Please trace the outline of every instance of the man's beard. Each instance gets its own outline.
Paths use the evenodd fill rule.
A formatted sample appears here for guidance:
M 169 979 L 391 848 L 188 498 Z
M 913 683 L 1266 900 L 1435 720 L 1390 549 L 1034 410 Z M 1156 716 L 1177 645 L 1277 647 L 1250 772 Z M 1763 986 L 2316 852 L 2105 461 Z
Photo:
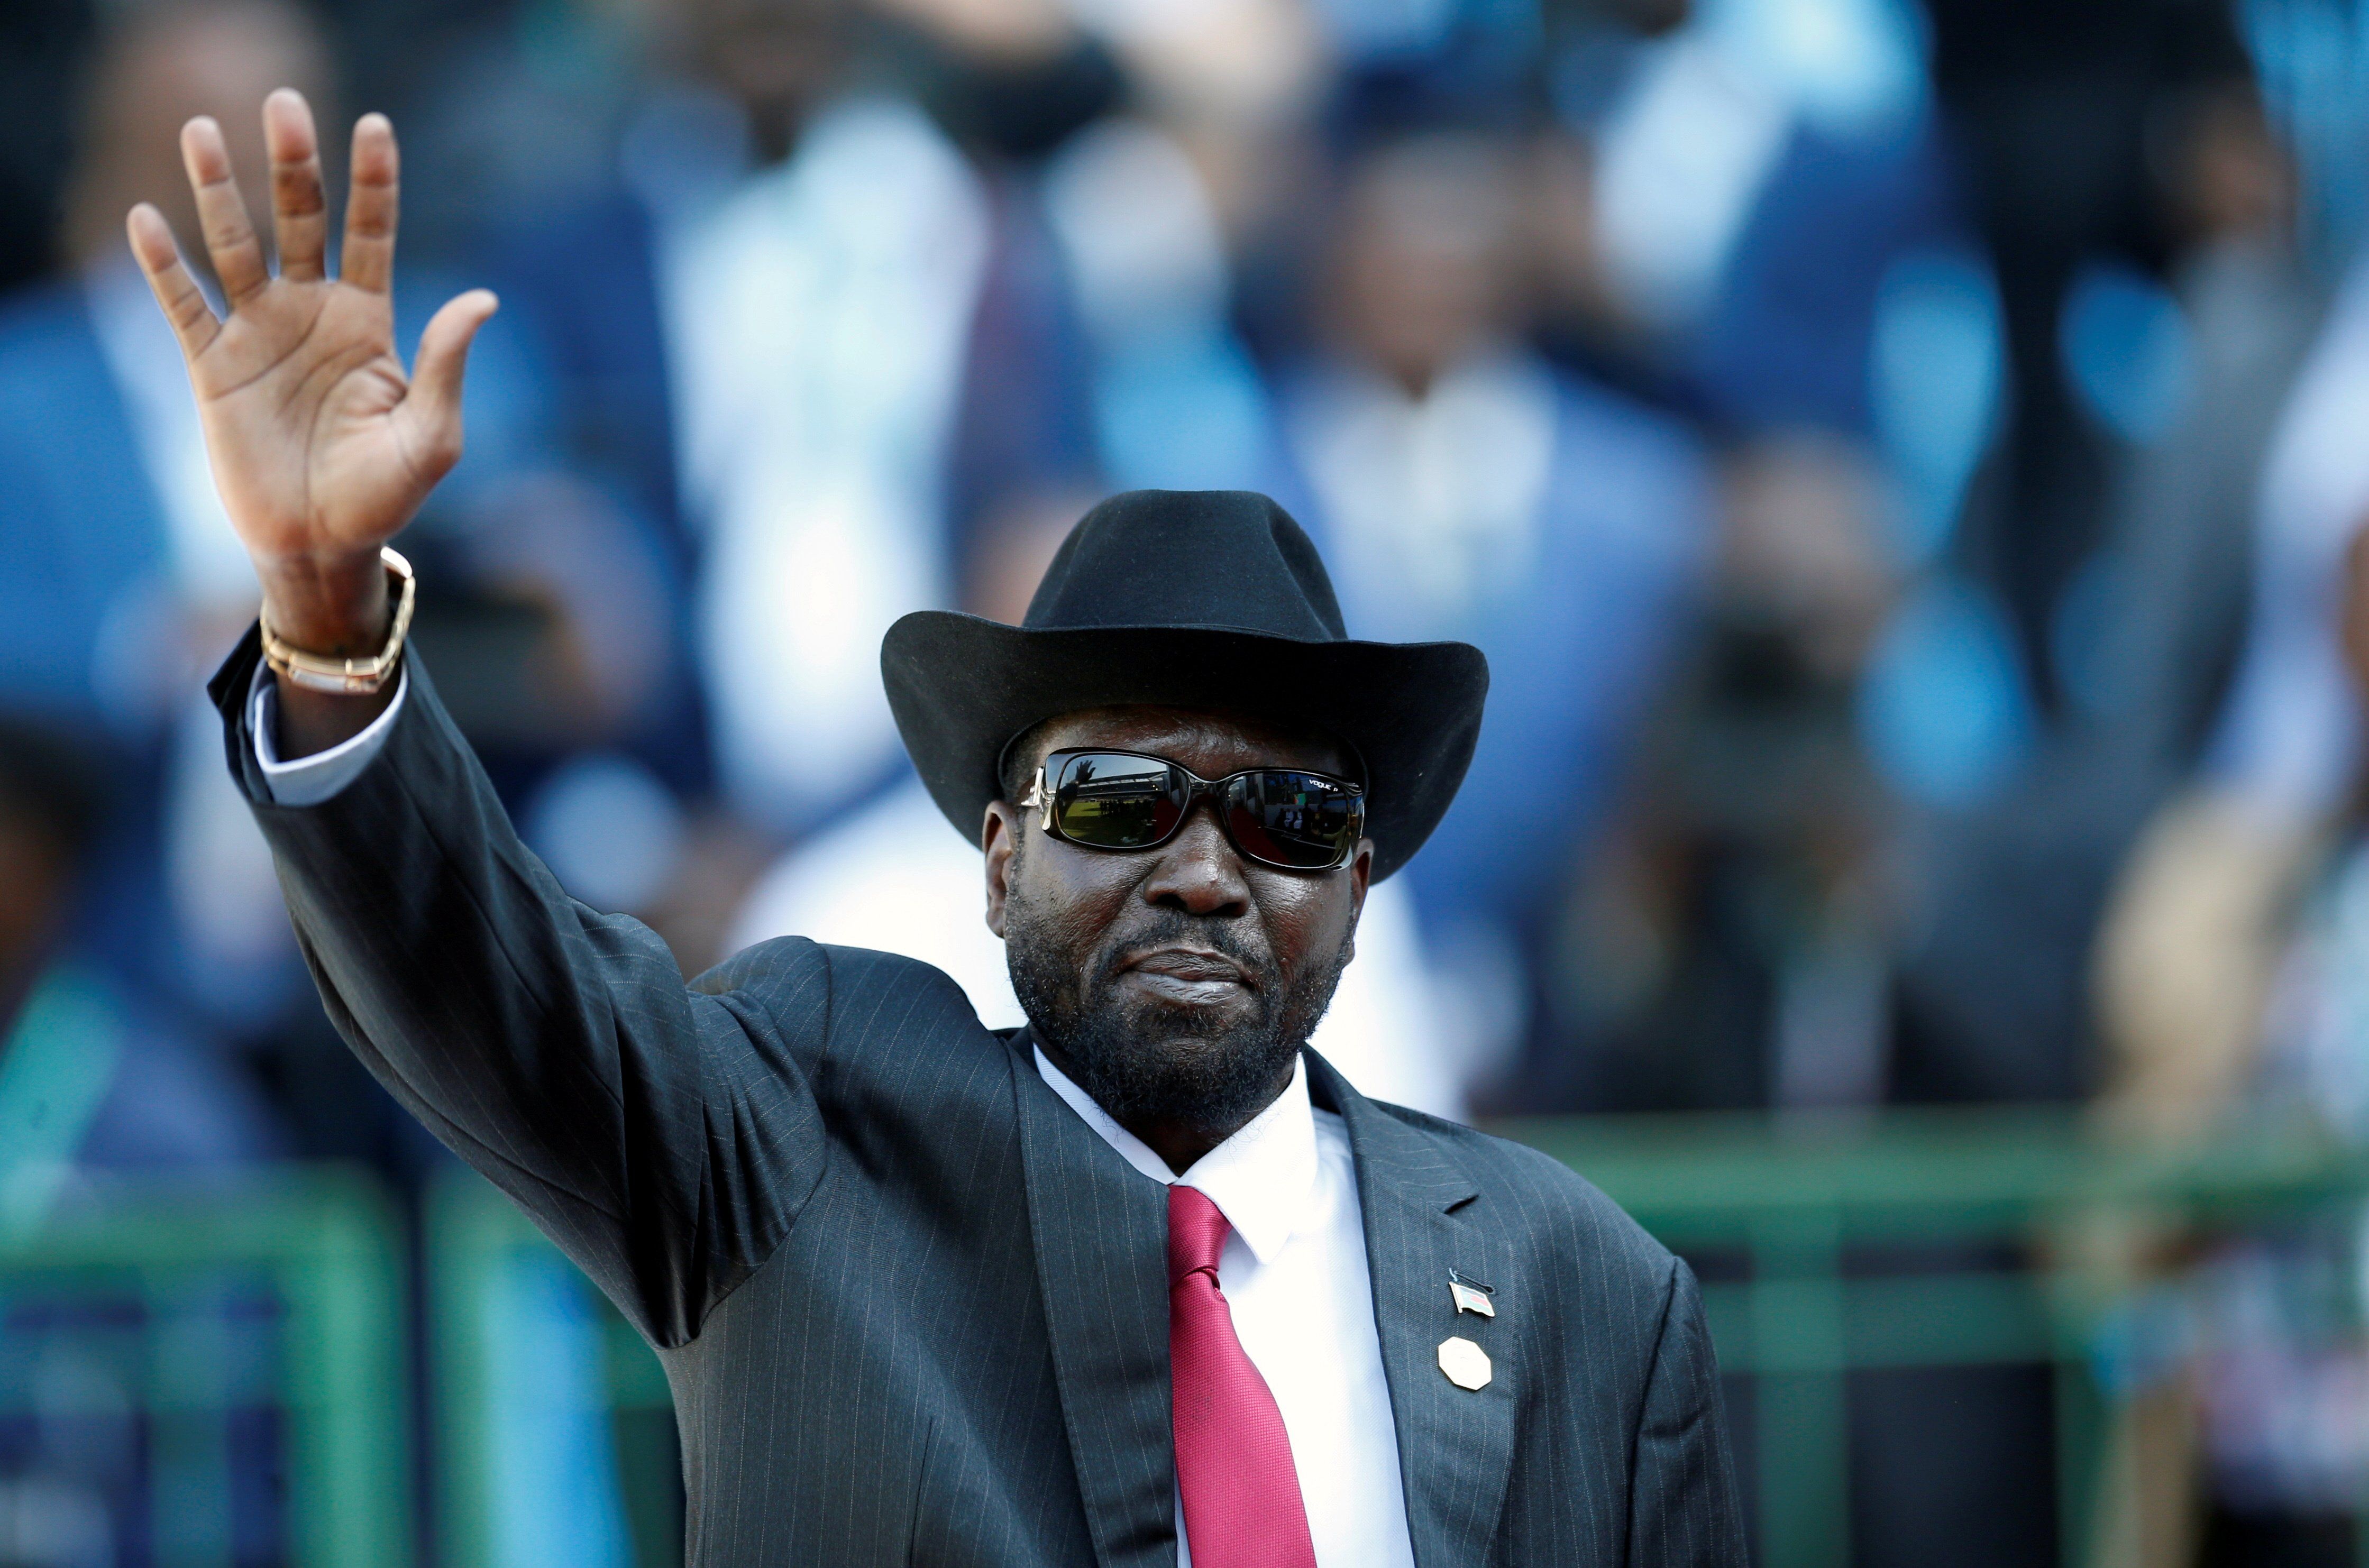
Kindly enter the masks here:
M 1011 981 L 1036 1034 L 1072 1080 L 1122 1126 L 1164 1121 L 1230 1135 L 1269 1104 L 1330 1001 L 1351 951 L 1348 941 L 1285 984 L 1271 957 L 1248 951 L 1226 921 L 1195 918 L 1176 910 L 1160 910 L 1121 943 L 1104 940 L 1084 966 L 1064 949 L 1059 924 L 1015 897 L 1008 902 L 1005 931 Z M 1219 1024 L 1189 1010 L 1147 1002 L 1130 1011 L 1117 989 L 1125 956 L 1179 940 L 1219 952 L 1238 965 L 1252 981 L 1257 1008 L 1250 1017 Z

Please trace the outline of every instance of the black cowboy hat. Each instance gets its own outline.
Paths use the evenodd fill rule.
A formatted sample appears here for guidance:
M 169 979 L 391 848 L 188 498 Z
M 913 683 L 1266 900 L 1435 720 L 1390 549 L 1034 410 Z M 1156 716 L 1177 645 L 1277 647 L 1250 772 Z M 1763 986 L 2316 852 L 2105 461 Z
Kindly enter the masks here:
M 1483 655 L 1465 643 L 1388 644 L 1349 640 L 1326 570 L 1310 539 L 1278 504 L 1254 492 L 1134 491 L 1112 497 L 1087 512 L 1061 545 L 1018 627 L 959 612 L 927 611 L 903 616 L 884 638 L 881 667 L 889 702 L 908 750 L 935 802 L 965 838 L 977 841 L 986 806 L 1004 793 L 1000 773 L 1007 746 L 1033 726 L 1061 714 L 1105 705 L 1147 704 L 1231 712 L 1272 722 L 1315 726 L 1353 747 L 1364 770 L 1376 880 L 1402 866 L 1440 821 L 1462 780 L 1476 743 L 1489 677 Z

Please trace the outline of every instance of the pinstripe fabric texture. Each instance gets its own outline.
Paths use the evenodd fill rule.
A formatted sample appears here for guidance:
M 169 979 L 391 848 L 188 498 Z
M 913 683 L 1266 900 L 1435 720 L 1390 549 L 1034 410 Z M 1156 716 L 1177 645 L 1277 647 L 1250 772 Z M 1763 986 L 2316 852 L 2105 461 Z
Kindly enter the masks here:
M 215 679 L 231 761 L 274 849 L 292 915 L 329 1014 L 368 1068 L 444 1142 L 517 1200 L 660 1351 L 680 1413 L 693 1564 L 1170 1568 L 1174 1562 L 1163 1189 L 1133 1172 L 1034 1071 L 1025 1040 L 986 1031 L 951 979 L 908 959 L 785 939 L 753 948 L 686 986 L 653 933 L 571 901 L 517 838 L 415 656 L 407 706 L 380 760 L 334 800 L 300 809 L 269 804 L 241 709 L 258 652 L 252 634 Z M 1421 1568 L 1738 1565 L 1745 1560 L 1709 1343 L 1691 1276 L 1591 1186 L 1536 1152 L 1361 1097 L 1311 1053 L 1310 1089 L 1349 1128 L 1416 1558 Z M 1436 1345 L 1454 1333 L 1482 1344 L 1495 1368 L 1487 1388 L 1464 1391 L 1437 1370 Z M 1496 1286 L 1497 1317 L 1457 1317 L 1446 1285 L 1450 1267 Z

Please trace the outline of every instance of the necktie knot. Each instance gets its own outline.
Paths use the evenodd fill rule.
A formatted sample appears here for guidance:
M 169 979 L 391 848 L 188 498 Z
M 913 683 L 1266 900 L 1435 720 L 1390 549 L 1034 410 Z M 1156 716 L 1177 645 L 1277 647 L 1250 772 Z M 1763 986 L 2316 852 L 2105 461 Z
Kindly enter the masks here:
M 1219 1207 L 1202 1192 L 1177 1182 L 1168 1186 L 1169 1231 L 1168 1236 L 1168 1260 L 1172 1287 L 1196 1271 L 1208 1271 L 1213 1277 L 1230 1226 Z

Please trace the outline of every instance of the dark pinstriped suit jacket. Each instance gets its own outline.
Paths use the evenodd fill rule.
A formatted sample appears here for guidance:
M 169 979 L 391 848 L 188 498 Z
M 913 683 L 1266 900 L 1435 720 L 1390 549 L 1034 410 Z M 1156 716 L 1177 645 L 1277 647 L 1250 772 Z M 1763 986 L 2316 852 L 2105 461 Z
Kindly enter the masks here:
M 416 658 L 406 708 L 381 758 L 331 802 L 299 809 L 269 803 L 242 709 L 258 654 L 252 635 L 215 679 L 234 767 L 272 845 L 302 944 L 331 1016 L 372 1071 L 445 1142 L 516 1199 L 660 1350 L 681 1423 L 693 1563 L 1164 1568 L 1174 1561 L 1163 1196 L 1063 1104 L 1035 1071 L 1025 1040 L 987 1031 L 951 979 L 912 960 L 785 938 L 750 950 L 688 985 L 649 930 L 570 901 L 521 842 Z M 1711 1349 L 1691 1275 L 1591 1186 L 1538 1153 L 1365 1098 L 1311 1055 L 1311 1090 L 1345 1117 L 1354 1154 L 1413 1545 L 1420 1567 L 1739 1564 L 1745 1560 Z M 1466 1392 L 1438 1371 L 1435 1349 L 1451 1333 L 1479 1341 L 1495 1364 L 1493 1383 Z M 1456 1317 L 1446 1283 L 1451 1267 L 1496 1286 L 1497 1318 Z

